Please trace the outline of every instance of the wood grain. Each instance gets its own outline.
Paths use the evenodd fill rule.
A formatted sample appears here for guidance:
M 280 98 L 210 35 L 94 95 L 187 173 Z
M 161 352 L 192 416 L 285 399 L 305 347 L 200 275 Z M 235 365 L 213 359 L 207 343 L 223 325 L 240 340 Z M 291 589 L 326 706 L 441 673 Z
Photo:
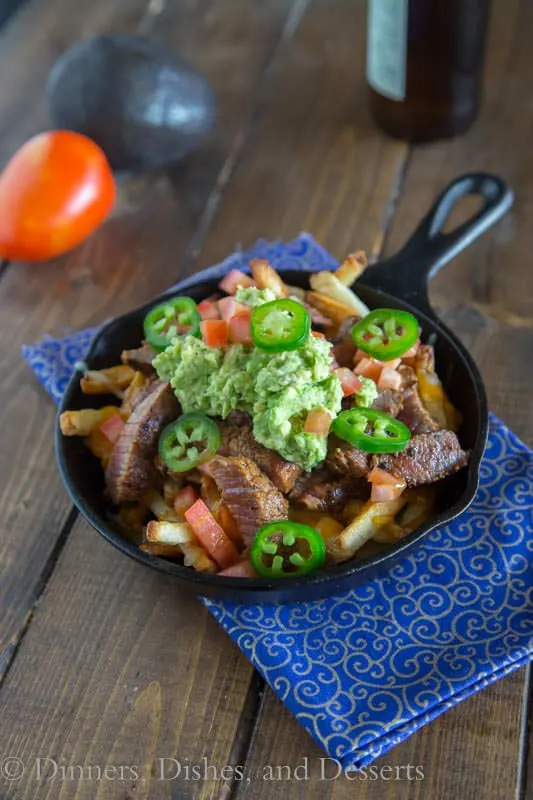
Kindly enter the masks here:
M 258 238 L 290 240 L 302 230 L 308 230 L 338 258 L 352 249 L 379 250 L 383 229 L 390 213 L 396 189 L 400 182 L 407 152 L 407 145 L 386 138 L 374 128 L 366 108 L 364 71 L 365 3 L 337 0 L 333 10 L 328 0 L 317 0 L 302 22 L 301 30 L 278 67 L 280 77 L 273 76 L 271 91 L 257 116 L 253 130 L 200 257 L 201 265 L 215 263 L 239 244 L 248 247 Z
M 493 789 L 486 777 L 511 776 L 511 765 L 516 764 L 516 732 L 521 717 L 513 698 L 523 682 L 523 669 L 454 708 L 363 770 L 343 773 L 338 762 L 330 759 L 300 727 L 295 719 L 270 691 L 266 693 L 252 754 L 236 800 L 268 800 L 279 796 L 280 790 L 288 800 L 310 799 L 333 800 L 356 797 L 366 800 L 418 800 L 424 798 L 458 798 L 470 800 L 513 797 L 513 787 L 502 792 L 503 780 Z M 505 710 L 509 703 L 512 713 Z M 438 726 L 439 736 L 434 735 Z
M 4 433 L 0 450 L 0 471 L 7 477 L 0 491 L 4 533 L 0 542 L 0 677 L 5 672 L 41 587 L 56 556 L 56 547 L 71 507 L 57 474 L 52 451 L 53 406 L 20 357 L 20 345 L 37 340 L 44 331 L 58 334 L 65 330 L 99 323 L 148 299 L 173 282 L 201 224 L 203 209 L 215 190 L 235 142 L 239 141 L 256 102 L 254 90 L 274 52 L 290 10 L 279 0 L 269 5 L 268 15 L 261 4 L 233 0 L 223 5 L 196 1 L 177 5 L 151 20 L 152 36 L 158 37 L 159 25 L 176 49 L 200 54 L 196 61 L 219 88 L 225 73 L 230 90 L 220 92 L 219 103 L 227 102 L 232 114 L 220 111 L 217 144 L 207 139 L 195 161 L 182 168 L 187 180 L 174 176 L 173 182 L 163 173 L 149 173 L 122 183 L 115 214 L 95 235 L 69 255 L 44 265 L 11 264 L 0 282 L 1 330 L 5 344 L 0 354 L 2 406 L 0 420 Z M 71 40 L 96 30 L 133 29 L 148 19 L 145 1 L 82 3 L 75 13 L 63 0 L 29 5 L 5 38 L 0 53 L 0 72 L 9 76 L 0 98 L 0 140 L 6 150 L 42 123 L 41 109 L 31 101 L 41 94 L 49 65 Z M 248 65 L 245 76 L 233 53 L 236 47 Z M 18 118 L 21 95 L 26 96 L 20 121 L 21 134 L 12 121 Z M 203 41 L 209 42 L 209 48 L 202 52 Z M 256 17 L 261 19 L 261 28 L 256 28 Z M 209 53 L 215 54 L 210 68 Z
M 108 545 L 80 520 L 75 526 L 2 690 L 2 724 L 0 728 L 0 752 L 22 759 L 27 767 L 23 780 L 10 786 L 0 780 L 1 798 L 52 800 L 122 800 L 126 797 L 144 798 L 212 798 L 223 781 L 173 779 L 179 765 L 202 765 L 202 757 L 219 769 L 230 762 L 231 745 L 240 726 L 246 731 L 248 722 L 240 716 L 252 672 L 250 666 L 196 599 L 179 590 L 174 581 L 135 563 Z M 81 777 L 79 772 L 61 781 L 62 767 L 70 765 L 89 767 L 129 767 L 123 779 L 99 781 Z
M 533 389 L 532 371 L 525 369 L 533 345 L 532 328 L 502 324 L 489 310 L 511 311 L 529 319 L 532 315 L 533 279 L 530 266 L 531 205 L 526 198 L 531 182 L 529 139 L 523 132 L 531 129 L 533 108 L 523 102 L 532 92 L 532 73 L 526 68 L 533 25 L 533 9 L 525 3 L 495 3 L 487 66 L 487 99 L 480 119 L 467 135 L 456 140 L 412 149 L 408 160 L 403 187 L 385 239 L 385 254 L 398 250 L 443 187 L 460 173 L 484 169 L 502 174 L 518 190 L 515 211 L 439 275 L 432 284 L 431 298 L 445 321 L 458 333 L 478 362 L 487 385 L 491 407 L 531 444 L 533 415 L 529 398 Z M 264 764 L 298 765 L 308 756 L 310 780 L 286 785 L 287 798 L 314 797 L 410 798 L 429 797 L 439 800 L 451 798 L 494 800 L 513 797 L 520 780 L 519 765 L 524 669 L 452 709 L 376 762 L 376 766 L 422 765 L 424 781 L 350 781 L 343 777 L 329 783 L 320 780 L 320 752 L 310 738 L 298 734 L 298 726 L 271 692 L 267 690 L 248 766 L 252 789 L 243 785 L 239 797 L 275 798 L 281 786 L 258 778 Z M 520 125 L 513 128 L 509 120 L 520 117 Z M 482 310 L 475 302 L 489 307 Z

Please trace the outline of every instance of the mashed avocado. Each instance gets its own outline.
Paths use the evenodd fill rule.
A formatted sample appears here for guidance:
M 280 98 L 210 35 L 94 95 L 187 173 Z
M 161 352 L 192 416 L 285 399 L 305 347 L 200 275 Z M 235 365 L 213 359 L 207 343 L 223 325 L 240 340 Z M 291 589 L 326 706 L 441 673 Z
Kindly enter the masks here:
M 244 288 L 239 286 L 236 293 L 235 298 L 238 302 L 245 304 L 251 307 L 259 306 L 267 302 L 275 301 L 276 297 L 275 293 L 269 289 L 259 289 L 255 287 Z
M 324 408 L 334 418 L 340 410 L 343 393 L 339 379 L 330 372 L 331 358 L 331 345 L 327 340 L 311 337 L 299 350 L 276 353 L 267 353 L 252 346 L 234 345 L 224 349 L 207 347 L 201 340 L 191 336 L 186 336 L 176 340 L 154 359 L 154 366 L 160 378 L 170 382 L 185 413 L 199 411 L 211 416 L 226 417 L 233 408 L 252 413 L 254 436 L 259 442 L 309 470 L 326 458 L 327 438 L 302 432 L 308 411 Z
M 355 397 L 356 405 L 362 407 L 370 407 L 378 395 L 378 392 L 376 384 L 372 379 L 362 376 L 358 376 L 364 385 L 355 393 Z

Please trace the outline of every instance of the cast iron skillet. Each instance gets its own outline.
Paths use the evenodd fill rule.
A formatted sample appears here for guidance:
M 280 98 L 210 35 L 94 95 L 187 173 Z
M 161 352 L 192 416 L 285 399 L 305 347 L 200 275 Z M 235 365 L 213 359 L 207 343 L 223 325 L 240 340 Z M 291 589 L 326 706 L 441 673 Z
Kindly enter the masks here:
M 146 554 L 124 536 L 109 518 L 109 508 L 105 501 L 103 475 L 99 462 L 89 453 L 80 439 L 63 437 L 56 425 L 56 451 L 61 475 L 74 502 L 90 523 L 113 545 L 138 561 L 173 576 L 184 586 L 201 595 L 218 596 L 237 602 L 294 602 L 336 594 L 369 579 L 390 566 L 421 541 L 435 527 L 451 521 L 470 505 L 477 489 L 480 462 L 486 443 L 488 420 L 487 403 L 482 380 L 470 355 L 452 332 L 435 316 L 428 302 L 427 282 L 440 268 L 461 251 L 505 213 L 513 203 L 513 194 L 500 178 L 484 174 L 471 174 L 458 178 L 441 195 L 402 250 L 394 256 L 369 268 L 357 285 L 357 294 L 371 307 L 394 307 L 411 311 L 421 322 L 424 340 L 434 343 L 438 372 L 453 403 L 460 409 L 464 420 L 460 436 L 463 447 L 470 450 L 469 466 L 444 482 L 440 492 L 436 514 L 431 520 L 394 546 L 374 557 L 353 561 L 306 576 L 278 581 L 263 579 L 224 578 L 200 573 L 167 560 Z M 121 350 L 138 346 L 142 338 L 142 322 L 147 310 L 158 300 L 154 300 L 144 306 L 112 321 L 99 332 L 86 359 L 91 368 L 97 369 L 119 363 Z M 466 195 L 479 195 L 482 201 L 481 209 L 453 232 L 443 233 L 442 228 L 453 206 Z M 182 282 L 171 294 L 184 293 L 199 300 L 216 291 L 217 281 L 210 269 Z M 95 400 L 105 405 L 106 398 L 86 398 L 79 389 L 79 376 L 75 375 L 67 388 L 60 410 L 83 408 Z M 281 275 L 289 284 L 307 286 L 308 274 L 298 271 L 286 271 Z

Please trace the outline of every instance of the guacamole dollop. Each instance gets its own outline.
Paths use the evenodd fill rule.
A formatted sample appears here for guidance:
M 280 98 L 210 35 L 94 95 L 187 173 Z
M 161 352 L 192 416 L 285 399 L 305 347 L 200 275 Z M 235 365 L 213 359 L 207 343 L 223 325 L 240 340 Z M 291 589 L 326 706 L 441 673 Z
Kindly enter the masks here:
M 248 287 L 246 288 L 239 286 L 236 292 L 235 299 L 239 302 L 247 305 L 253 308 L 276 299 L 276 294 L 270 289 L 260 289 L 256 287 Z
M 153 360 L 153 364 L 160 378 L 170 383 L 185 413 L 200 411 L 210 416 L 226 418 L 232 409 L 247 411 L 252 415 L 254 436 L 259 442 L 309 471 L 326 458 L 328 437 L 302 432 L 308 411 L 324 408 L 333 418 L 340 412 L 343 394 L 339 378 L 330 372 L 332 346 L 327 340 L 311 337 L 299 350 L 268 353 L 252 346 L 236 344 L 223 349 L 207 347 L 201 340 L 192 336 L 179 337 Z
M 370 407 L 378 396 L 378 390 L 375 382 L 371 379 L 364 376 L 358 376 L 363 384 L 361 388 L 355 393 L 355 402 L 358 407 Z

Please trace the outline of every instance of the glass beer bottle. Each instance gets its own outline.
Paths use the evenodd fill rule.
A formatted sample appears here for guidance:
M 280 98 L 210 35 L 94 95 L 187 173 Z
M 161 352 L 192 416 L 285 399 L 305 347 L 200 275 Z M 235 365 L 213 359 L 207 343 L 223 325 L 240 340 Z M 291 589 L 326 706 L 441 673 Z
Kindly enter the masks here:
M 371 109 L 377 123 L 390 135 L 414 141 L 426 141 L 453 136 L 466 130 L 475 118 L 478 111 L 489 4 L 489 0 L 368 0 L 367 56 L 366 67 Z

